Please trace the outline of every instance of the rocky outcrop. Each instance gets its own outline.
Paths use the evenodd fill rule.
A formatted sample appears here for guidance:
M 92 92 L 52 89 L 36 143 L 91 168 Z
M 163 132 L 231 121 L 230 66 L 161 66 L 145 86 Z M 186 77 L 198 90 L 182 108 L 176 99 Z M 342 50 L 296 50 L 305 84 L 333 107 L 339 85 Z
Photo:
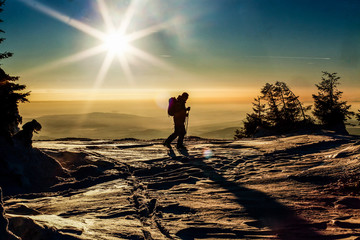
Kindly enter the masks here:
M 5 215 L 5 211 L 3 205 L 2 194 L 2 190 L 0 187 L 0 240 L 18 240 L 20 239 L 11 232 L 8 229 L 9 222 Z
M 6 195 L 21 193 L 42 191 L 46 190 L 51 186 L 59 182 L 59 178 L 69 176 L 68 172 L 61 165 L 58 161 L 35 148 L 28 147 L 16 142 L 11 143 L 0 137 L 0 185 Z

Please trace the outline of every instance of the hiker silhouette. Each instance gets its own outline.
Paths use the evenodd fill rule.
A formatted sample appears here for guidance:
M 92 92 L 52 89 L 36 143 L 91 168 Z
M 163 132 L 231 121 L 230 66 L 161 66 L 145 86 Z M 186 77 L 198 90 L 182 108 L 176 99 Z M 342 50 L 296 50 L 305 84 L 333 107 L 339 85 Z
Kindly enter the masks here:
M 32 142 L 33 132 L 37 133 L 37 131 L 40 131 L 42 127 L 41 124 L 34 119 L 31 121 L 26 123 L 22 126 L 22 130 L 21 130 L 14 135 L 14 139 L 18 140 L 20 142 L 25 146 L 31 148 L 32 146 Z
M 187 116 L 188 118 L 188 111 L 190 111 L 190 107 L 186 108 L 185 104 L 189 96 L 189 94 L 185 92 L 184 92 L 175 99 L 176 98 L 170 98 L 169 103 L 169 107 L 168 112 L 170 116 L 173 116 L 174 124 L 174 132 L 165 140 L 164 145 L 165 146 L 171 148 L 171 142 L 177 137 L 178 137 L 177 146 L 178 149 L 182 149 L 185 148 L 183 141 L 186 133 L 185 122 Z

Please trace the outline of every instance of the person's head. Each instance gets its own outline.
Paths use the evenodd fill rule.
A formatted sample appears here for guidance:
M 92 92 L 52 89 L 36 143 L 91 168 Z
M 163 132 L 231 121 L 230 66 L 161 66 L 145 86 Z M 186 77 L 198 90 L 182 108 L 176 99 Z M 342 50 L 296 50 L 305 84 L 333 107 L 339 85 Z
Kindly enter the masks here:
M 186 101 L 188 98 L 189 94 L 187 92 L 183 92 L 181 96 L 184 101 Z

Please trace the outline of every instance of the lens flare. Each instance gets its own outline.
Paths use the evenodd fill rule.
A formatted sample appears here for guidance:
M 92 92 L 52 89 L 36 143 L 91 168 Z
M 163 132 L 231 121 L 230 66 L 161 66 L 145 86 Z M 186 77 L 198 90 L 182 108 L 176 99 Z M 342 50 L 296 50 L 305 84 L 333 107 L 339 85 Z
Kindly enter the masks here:
M 211 149 L 209 148 L 204 148 L 203 151 L 203 157 L 207 159 L 210 159 L 213 155 L 213 153 Z

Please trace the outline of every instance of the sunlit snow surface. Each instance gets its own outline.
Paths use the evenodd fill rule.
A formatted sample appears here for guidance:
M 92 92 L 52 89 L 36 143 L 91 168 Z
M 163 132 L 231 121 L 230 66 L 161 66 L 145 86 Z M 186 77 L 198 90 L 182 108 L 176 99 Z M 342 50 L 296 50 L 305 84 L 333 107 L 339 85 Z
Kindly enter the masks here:
M 82 239 L 294 239 L 320 239 L 324 236 L 339 239 L 360 235 L 359 199 L 356 195 L 349 197 L 349 193 L 338 191 L 335 182 L 344 174 L 356 174 L 360 168 L 359 160 L 360 146 L 355 138 L 329 135 L 302 135 L 289 137 L 269 137 L 236 141 L 194 139 L 187 139 L 188 152 L 175 150 L 171 151 L 162 146 L 162 141 L 121 140 L 117 141 L 102 140 L 94 141 L 69 140 L 65 141 L 37 141 L 33 145 L 59 161 L 70 170 L 75 171 L 81 167 L 91 165 L 102 173 L 68 181 L 60 190 L 32 196 L 17 196 L 6 200 L 7 211 L 11 219 L 17 216 L 26 216 L 43 226 L 55 227 L 58 231 Z M 29 214 L 32 209 L 35 213 Z

